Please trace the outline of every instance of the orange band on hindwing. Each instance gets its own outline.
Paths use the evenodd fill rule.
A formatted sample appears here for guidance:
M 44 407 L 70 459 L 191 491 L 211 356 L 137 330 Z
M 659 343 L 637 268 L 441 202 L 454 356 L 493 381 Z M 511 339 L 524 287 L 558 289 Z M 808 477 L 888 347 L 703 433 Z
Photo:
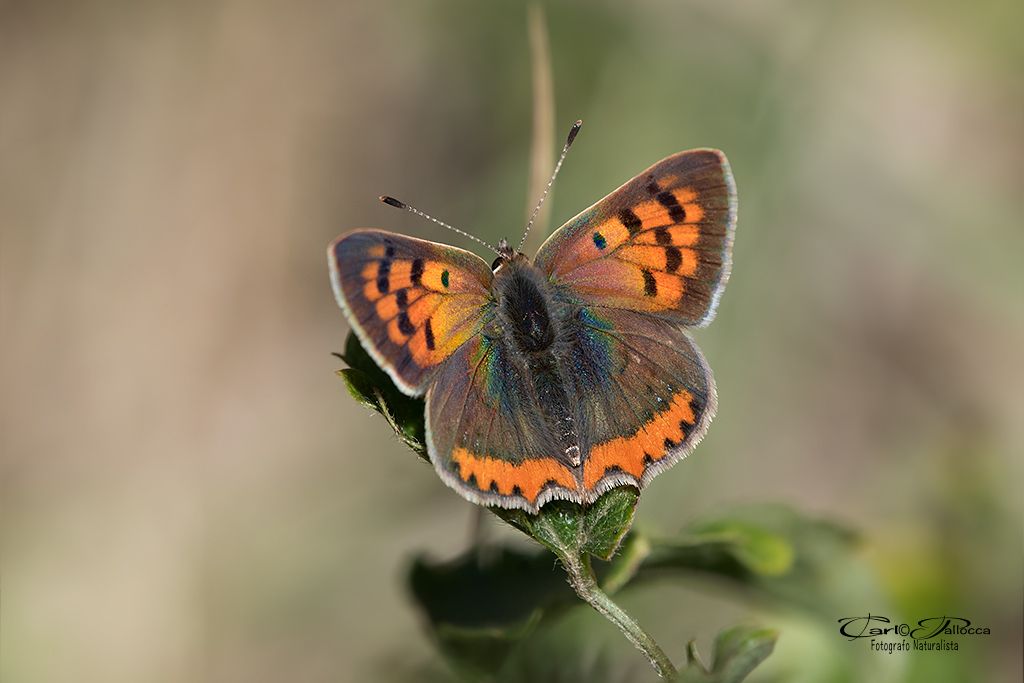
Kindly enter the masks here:
M 578 485 L 571 472 L 557 461 L 551 458 L 527 460 L 519 464 L 493 458 L 477 456 L 462 447 L 455 447 L 452 452 L 452 460 L 459 465 L 458 475 L 466 483 L 474 476 L 477 488 L 483 492 L 493 491 L 492 484 L 500 495 L 514 495 L 516 491 L 530 502 L 534 503 L 544 486 L 551 482 L 572 490 L 578 490 Z
M 616 438 L 593 447 L 587 457 L 584 473 L 584 486 L 589 490 L 604 476 L 609 468 L 617 468 L 639 479 L 650 464 L 662 458 L 672 449 L 684 441 L 696 422 L 696 417 L 691 406 L 692 394 L 682 389 L 673 399 L 667 410 L 655 415 L 651 421 L 643 425 L 633 436 Z

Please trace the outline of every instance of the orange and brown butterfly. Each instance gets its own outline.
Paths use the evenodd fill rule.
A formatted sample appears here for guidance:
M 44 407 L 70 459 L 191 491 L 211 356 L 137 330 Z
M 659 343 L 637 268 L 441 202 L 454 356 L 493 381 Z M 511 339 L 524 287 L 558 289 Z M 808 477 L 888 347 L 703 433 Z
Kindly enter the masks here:
M 686 329 L 709 324 L 729 275 L 737 208 L 735 186 L 726 157 L 718 150 L 700 149 L 676 154 L 652 166 L 562 226 L 540 248 L 534 261 L 501 243 L 494 266 L 462 249 L 381 231 L 359 230 L 340 237 L 328 249 L 334 295 L 362 344 L 405 394 L 425 397 L 427 452 L 442 480 L 472 502 L 533 512 L 553 498 L 589 503 L 612 488 L 628 484 L 642 489 L 659 473 L 690 453 L 704 434 L 717 406 L 712 371 Z

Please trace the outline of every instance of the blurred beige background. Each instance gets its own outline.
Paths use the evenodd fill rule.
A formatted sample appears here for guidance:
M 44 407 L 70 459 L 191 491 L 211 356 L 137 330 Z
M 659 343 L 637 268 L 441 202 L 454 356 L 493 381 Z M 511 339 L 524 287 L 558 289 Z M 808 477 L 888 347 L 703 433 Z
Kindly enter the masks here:
M 452 556 L 466 546 L 472 508 L 397 443 L 382 420 L 354 405 L 334 375 L 347 330 L 328 283 L 325 247 L 336 236 L 355 227 L 377 227 L 472 246 L 376 201 L 386 192 L 490 241 L 522 232 L 532 114 L 524 5 L 479 6 L 469 2 L 88 2 L 0 3 L 0 348 L 2 352 L 2 578 L 0 674 L 5 681 L 320 681 L 398 679 L 435 657 L 401 585 L 411 555 Z M 1020 2 L 647 2 L 548 4 L 559 136 L 578 117 L 585 123 L 553 193 L 552 216 L 557 225 L 656 160 L 689 147 L 718 146 L 732 161 L 741 199 L 734 271 L 714 325 L 696 335 L 718 378 L 721 410 L 701 448 L 645 491 L 638 522 L 670 532 L 700 513 L 745 501 L 780 501 L 851 524 L 866 536 L 865 557 L 903 608 L 944 606 L 1000 629 L 979 657 L 995 680 L 1020 680 L 1021 484 L 1024 479 L 1024 92 Z M 675 588 L 666 596 L 638 595 L 625 605 L 670 635 L 665 648 L 678 658 L 691 634 L 705 640 L 748 611 Z M 609 642 L 618 637 L 596 622 L 588 626 Z

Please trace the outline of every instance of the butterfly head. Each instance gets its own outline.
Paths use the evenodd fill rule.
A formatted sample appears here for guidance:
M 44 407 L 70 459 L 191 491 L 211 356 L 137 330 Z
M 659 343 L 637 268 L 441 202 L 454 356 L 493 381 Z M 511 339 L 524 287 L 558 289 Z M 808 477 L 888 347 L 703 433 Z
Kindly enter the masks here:
M 517 261 L 528 261 L 528 257 L 520 252 L 516 252 L 510 245 L 507 239 L 503 237 L 499 240 L 496 251 L 499 255 L 493 262 L 491 266 L 493 272 L 497 272 L 499 268 L 507 264 Z

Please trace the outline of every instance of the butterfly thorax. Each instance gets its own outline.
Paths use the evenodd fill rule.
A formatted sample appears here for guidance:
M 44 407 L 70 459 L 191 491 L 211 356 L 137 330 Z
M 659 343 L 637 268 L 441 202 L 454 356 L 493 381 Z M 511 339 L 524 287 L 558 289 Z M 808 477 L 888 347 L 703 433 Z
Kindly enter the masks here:
M 556 442 L 564 460 L 574 468 L 580 465 L 580 445 L 573 418 L 574 407 L 569 398 L 566 370 L 557 351 L 559 338 L 564 338 L 564 308 L 556 299 L 546 275 L 523 255 L 519 254 L 509 260 L 504 260 L 495 271 L 492 289 L 497 305 L 499 323 L 505 330 L 506 349 L 529 380 L 527 385 L 532 388 L 532 402 Z
M 534 354 L 546 351 L 555 342 L 555 325 L 549 305 L 551 298 L 543 273 L 529 262 L 525 255 L 502 265 L 496 273 L 493 288 L 503 315 L 509 327 L 518 350 L 523 353 Z

